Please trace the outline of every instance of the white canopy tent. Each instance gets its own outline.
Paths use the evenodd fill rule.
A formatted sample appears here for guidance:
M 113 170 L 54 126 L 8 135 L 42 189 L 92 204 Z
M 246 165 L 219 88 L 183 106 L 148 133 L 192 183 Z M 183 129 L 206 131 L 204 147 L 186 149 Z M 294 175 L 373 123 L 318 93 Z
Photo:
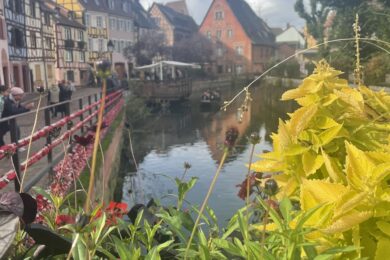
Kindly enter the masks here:
M 160 78 L 162 81 L 163 79 L 163 67 L 165 66 L 171 68 L 172 74 L 172 78 L 174 78 L 176 77 L 175 72 L 175 68 L 179 67 L 186 68 L 190 68 L 199 69 L 201 68 L 200 65 L 188 63 L 179 62 L 175 61 L 160 61 L 160 62 L 152 64 L 133 68 L 136 70 L 142 71 L 149 70 L 154 70 L 158 68 L 159 68 Z

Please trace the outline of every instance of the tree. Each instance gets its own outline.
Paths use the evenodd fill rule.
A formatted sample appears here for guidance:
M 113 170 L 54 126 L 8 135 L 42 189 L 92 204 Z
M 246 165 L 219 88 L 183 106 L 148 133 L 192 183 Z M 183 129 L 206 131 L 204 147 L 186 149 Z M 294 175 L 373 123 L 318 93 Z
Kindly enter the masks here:
M 324 26 L 329 13 L 332 10 L 327 5 L 323 4 L 321 0 L 310 0 L 309 5 L 310 9 L 308 11 L 304 3 L 304 0 L 297 0 L 295 4 L 295 10 L 301 18 L 302 17 L 306 22 L 306 24 L 308 31 L 319 43 L 323 43 L 325 38 L 324 32 L 325 28 Z M 320 52 L 323 57 L 326 52 L 326 47 L 322 45 L 320 48 Z
M 165 45 L 165 36 L 161 33 L 152 32 L 148 32 L 140 37 L 140 38 L 135 44 L 124 49 L 124 54 L 129 60 L 135 56 L 137 64 L 141 66 L 151 64 L 154 58 L 158 56 L 163 57 L 170 56 L 171 52 L 171 48 Z
M 212 42 L 201 34 L 194 34 L 192 37 L 183 39 L 179 42 L 175 44 L 172 50 L 172 55 L 174 60 L 178 61 L 196 63 L 202 64 L 209 63 L 211 60 L 213 52 L 213 47 Z

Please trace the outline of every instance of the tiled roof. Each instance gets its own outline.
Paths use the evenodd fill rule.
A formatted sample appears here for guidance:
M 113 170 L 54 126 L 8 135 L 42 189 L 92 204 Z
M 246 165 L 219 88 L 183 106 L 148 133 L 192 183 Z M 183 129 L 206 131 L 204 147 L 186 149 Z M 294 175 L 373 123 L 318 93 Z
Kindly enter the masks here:
M 198 30 L 198 26 L 195 22 L 191 16 L 185 15 L 181 13 L 177 12 L 173 9 L 167 6 L 165 6 L 161 4 L 156 4 L 157 6 L 160 10 L 166 17 L 171 24 L 177 29 L 185 31 L 194 32 Z
M 100 12 L 118 16 L 126 17 L 130 18 L 131 14 L 130 1 L 116 0 L 80 0 L 79 2 L 81 3 L 84 8 L 88 11 Z M 113 8 L 110 8 L 109 3 L 109 1 L 113 1 Z M 128 5 L 126 6 L 122 5 L 125 1 Z
M 131 9 L 133 13 L 135 25 L 142 28 L 151 29 L 155 29 L 159 28 L 157 26 L 151 18 L 149 14 L 147 13 L 139 2 L 140 1 L 134 0 L 136 1 L 131 1 Z
M 57 24 L 73 27 L 83 29 L 87 28 L 82 24 L 73 19 L 69 18 L 61 12 L 59 11 L 62 7 L 53 2 L 48 2 L 44 1 L 42 5 L 41 3 L 41 8 L 44 10 L 49 10 L 53 12 L 54 14 L 53 16 Z M 58 12 L 56 9 L 58 8 Z
M 73 27 L 83 29 L 87 28 L 82 24 L 61 14 L 57 14 L 54 16 L 57 23 L 58 24 Z
M 262 19 L 257 16 L 247 2 L 243 0 L 227 0 L 227 2 L 247 34 L 251 39 L 254 44 L 258 44 L 273 45 L 275 42 L 275 37 L 271 30 L 268 26 Z

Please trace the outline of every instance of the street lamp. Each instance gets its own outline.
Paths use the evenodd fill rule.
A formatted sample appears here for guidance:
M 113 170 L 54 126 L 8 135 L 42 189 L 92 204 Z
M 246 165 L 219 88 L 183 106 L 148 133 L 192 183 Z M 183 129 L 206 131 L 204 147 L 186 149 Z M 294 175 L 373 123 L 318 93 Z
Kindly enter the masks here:
M 109 40 L 107 44 L 107 49 L 109 53 L 112 53 L 114 51 L 115 47 L 112 41 L 113 40 Z

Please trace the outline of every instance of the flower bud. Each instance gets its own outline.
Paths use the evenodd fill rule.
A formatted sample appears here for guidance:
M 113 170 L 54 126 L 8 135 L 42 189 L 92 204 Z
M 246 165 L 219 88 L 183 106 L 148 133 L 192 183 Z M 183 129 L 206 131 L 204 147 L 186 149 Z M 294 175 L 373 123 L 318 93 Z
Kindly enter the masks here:
M 228 129 L 226 133 L 225 141 L 224 143 L 226 147 L 230 149 L 233 148 L 238 137 L 239 133 L 237 129 L 233 127 L 229 129 Z
M 272 179 L 270 179 L 265 182 L 264 191 L 268 196 L 273 196 L 277 194 L 278 190 L 278 185 L 276 181 Z
M 253 132 L 250 137 L 250 143 L 254 145 L 255 145 L 259 144 L 261 139 L 258 133 L 257 132 Z

